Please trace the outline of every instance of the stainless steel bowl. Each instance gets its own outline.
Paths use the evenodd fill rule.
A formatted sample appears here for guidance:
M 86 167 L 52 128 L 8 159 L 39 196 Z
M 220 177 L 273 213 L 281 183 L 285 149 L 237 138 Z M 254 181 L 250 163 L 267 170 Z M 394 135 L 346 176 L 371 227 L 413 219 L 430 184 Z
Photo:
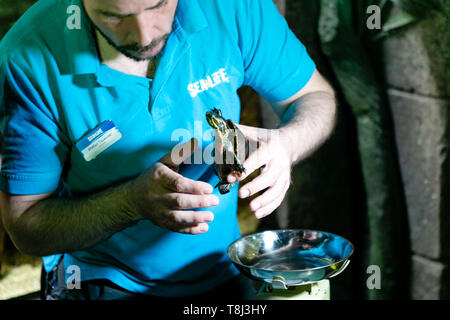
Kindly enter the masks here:
M 253 279 L 271 284 L 277 288 L 284 288 L 311 283 L 336 276 L 346 268 L 354 249 L 352 243 L 344 238 L 331 233 L 309 230 L 271 230 L 245 236 L 230 244 L 227 251 L 229 257 L 237 268 L 244 274 Z

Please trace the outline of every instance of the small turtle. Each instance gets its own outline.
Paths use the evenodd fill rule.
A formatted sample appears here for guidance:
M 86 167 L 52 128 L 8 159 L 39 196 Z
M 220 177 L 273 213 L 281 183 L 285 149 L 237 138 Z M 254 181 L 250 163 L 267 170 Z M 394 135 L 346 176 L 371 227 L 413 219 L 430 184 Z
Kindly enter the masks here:
M 214 108 L 212 110 L 206 113 L 206 119 L 208 123 L 216 132 L 216 147 L 213 151 L 218 150 L 221 158 L 217 158 L 215 154 L 214 155 L 215 161 L 214 170 L 220 181 L 216 186 L 221 194 L 225 194 L 228 193 L 234 184 L 227 181 L 227 177 L 230 173 L 234 173 L 239 176 L 246 171 L 239 157 L 240 146 L 241 148 L 243 143 L 245 147 L 245 158 L 248 153 L 248 145 L 243 134 L 231 120 L 225 120 L 222 115 L 220 109 Z M 220 159 L 219 163 L 216 162 Z

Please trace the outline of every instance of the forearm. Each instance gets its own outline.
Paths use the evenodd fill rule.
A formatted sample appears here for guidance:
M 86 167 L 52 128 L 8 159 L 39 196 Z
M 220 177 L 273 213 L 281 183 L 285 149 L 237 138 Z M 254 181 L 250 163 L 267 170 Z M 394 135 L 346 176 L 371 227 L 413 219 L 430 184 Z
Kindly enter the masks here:
M 84 249 L 97 243 L 109 237 L 115 233 L 137 222 L 138 218 L 130 203 L 130 183 L 125 183 L 119 186 L 114 187 L 86 197 L 78 198 L 48 198 L 38 202 L 21 214 L 10 226 L 9 231 L 16 246 L 22 251 L 31 255 L 41 256 Z
M 336 102 L 335 97 L 332 91 L 317 91 L 305 95 L 293 102 L 283 116 L 281 125 L 279 130 L 282 142 L 289 149 L 289 153 L 293 164 L 295 164 L 309 156 L 325 142 L 332 132 L 334 128 L 336 120 Z

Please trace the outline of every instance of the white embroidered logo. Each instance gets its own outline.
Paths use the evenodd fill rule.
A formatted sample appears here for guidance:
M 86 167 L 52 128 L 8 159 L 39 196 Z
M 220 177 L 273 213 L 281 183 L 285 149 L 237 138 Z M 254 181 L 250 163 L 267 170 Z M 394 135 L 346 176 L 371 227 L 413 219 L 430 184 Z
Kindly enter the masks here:
M 230 81 L 226 72 L 226 69 L 222 68 L 217 71 L 209 75 L 205 78 L 193 83 L 189 84 L 187 88 L 192 98 L 194 98 L 200 93 L 215 87 L 216 86 L 223 83 L 229 83 Z

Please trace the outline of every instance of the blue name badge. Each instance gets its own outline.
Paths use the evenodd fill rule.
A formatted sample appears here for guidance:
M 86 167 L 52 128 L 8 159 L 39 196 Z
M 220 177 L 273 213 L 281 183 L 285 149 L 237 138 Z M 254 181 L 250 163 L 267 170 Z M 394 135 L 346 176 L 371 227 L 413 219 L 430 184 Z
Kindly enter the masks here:
M 107 120 L 100 124 L 97 128 L 90 132 L 89 132 L 87 136 L 79 141 L 76 145 L 77 149 L 81 152 L 83 156 L 86 161 L 90 161 L 96 158 L 99 154 L 105 150 L 121 138 L 122 136 L 111 120 Z

